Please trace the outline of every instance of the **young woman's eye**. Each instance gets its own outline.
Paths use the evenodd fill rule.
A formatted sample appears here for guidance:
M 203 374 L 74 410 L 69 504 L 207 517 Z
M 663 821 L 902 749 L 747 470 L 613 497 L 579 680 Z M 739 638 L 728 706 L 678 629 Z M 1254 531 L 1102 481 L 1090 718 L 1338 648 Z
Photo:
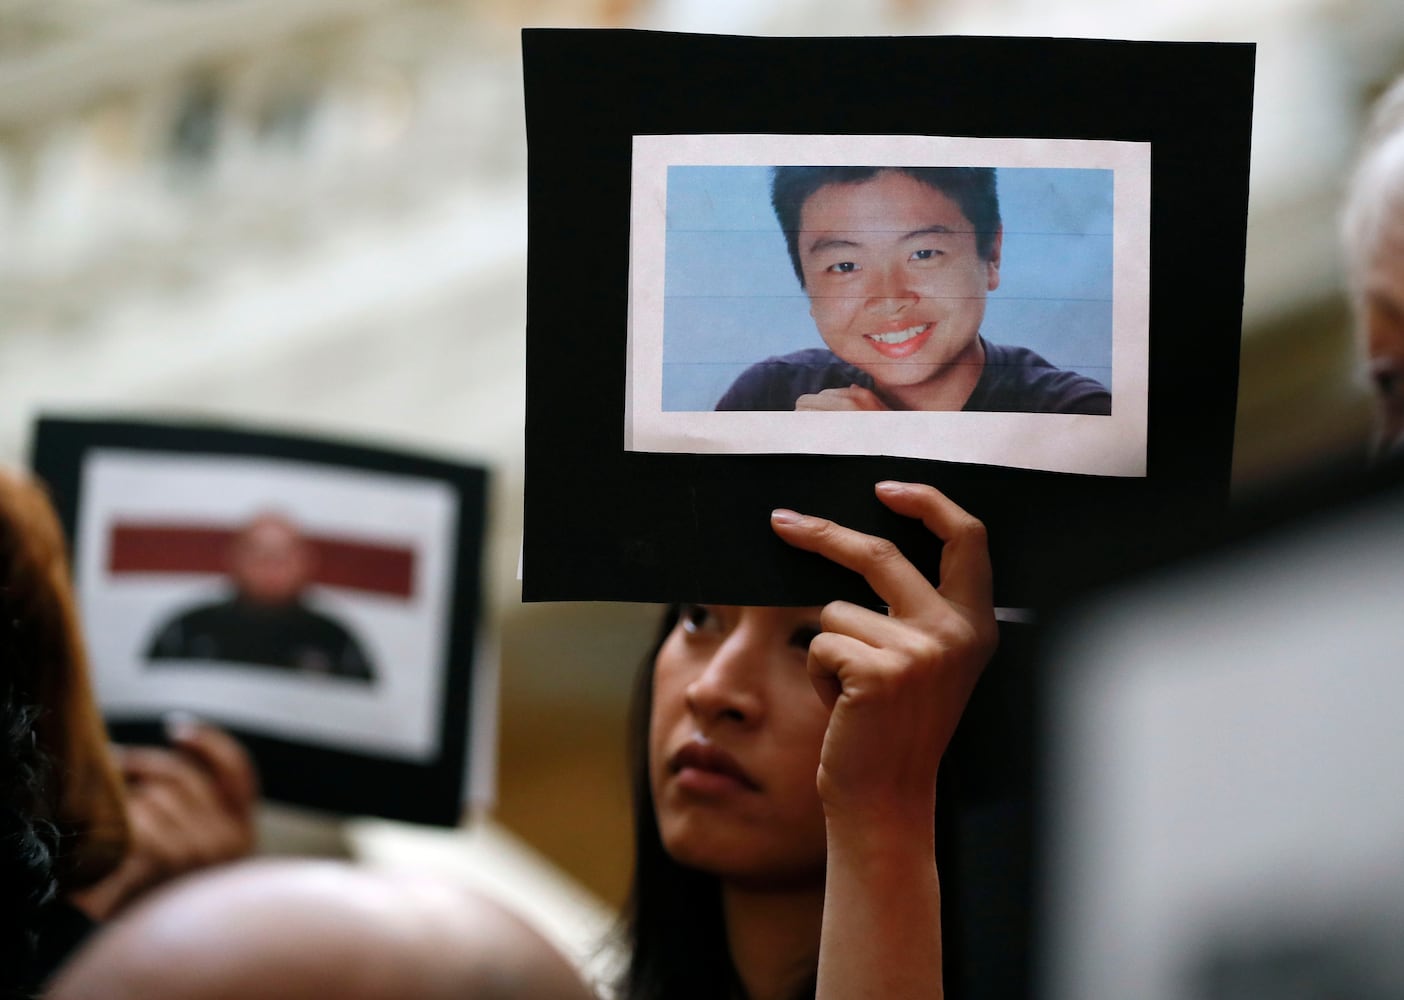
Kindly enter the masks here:
M 681 607 L 679 619 L 685 631 L 690 634 L 694 634 L 715 627 L 717 623 L 716 615 L 706 606 L 694 604 L 688 604 Z
M 790 642 L 793 647 L 804 650 L 808 650 L 810 644 L 820 633 L 820 629 L 809 626 L 802 626 L 794 630 L 790 638 Z
M 942 255 L 942 251 L 934 248 L 923 248 L 913 252 L 910 259 L 921 261 L 934 259 Z
M 858 266 L 856 262 L 850 261 L 842 261 L 830 265 L 826 270 L 833 273 L 845 274 L 854 272 L 858 270 Z

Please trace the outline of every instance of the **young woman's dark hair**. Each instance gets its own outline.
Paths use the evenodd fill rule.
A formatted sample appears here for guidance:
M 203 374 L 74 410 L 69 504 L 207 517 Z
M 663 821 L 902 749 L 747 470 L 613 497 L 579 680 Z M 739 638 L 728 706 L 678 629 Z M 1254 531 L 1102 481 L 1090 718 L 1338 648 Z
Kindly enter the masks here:
M 130 842 L 123 782 L 110 752 L 106 728 L 92 692 L 89 667 L 73 589 L 69 580 L 67 547 L 61 526 L 44 489 L 35 480 L 0 469 L 0 576 L 7 649 L 0 662 L 4 688 L 39 711 L 32 724 L 39 751 L 55 763 L 48 777 L 39 815 L 58 827 L 62 847 L 56 859 L 61 894 L 90 886 L 117 868 Z
M 116 867 L 126 848 L 128 833 L 120 778 L 108 752 L 106 732 L 91 694 L 61 528 L 43 489 L 32 480 L 0 470 L 0 883 L 7 897 L 0 909 L 0 998 L 28 997 L 51 969 L 62 947 L 88 926 L 80 920 L 71 928 L 50 904 L 68 892 L 95 882 Z
M 781 228 L 784 233 L 791 262 L 802 288 L 805 284 L 797 243 L 803 206 L 813 194 L 826 185 L 863 183 L 887 171 L 904 174 L 941 193 L 955 202 L 972 225 L 975 232 L 977 253 L 982 260 L 989 260 L 994 250 L 994 241 L 1001 224 L 995 169 L 986 167 L 892 167 L 870 166 L 785 166 L 772 168 L 771 201 Z
M 39 930 L 43 910 L 57 895 L 58 880 L 54 865 L 58 831 L 47 819 L 46 778 L 50 767 L 37 738 L 36 682 L 30 637 L 33 627 L 11 581 L 0 572 L 0 663 L 5 665 L 0 674 L 0 885 L 4 886 L 5 900 L 0 909 L 0 1000 L 29 997 L 38 974 Z M 13 561 L 12 537 L 0 529 L 0 560 Z
M 627 750 L 634 815 L 634 872 L 630 895 L 624 907 L 624 931 L 631 958 L 619 985 L 619 996 L 625 1000 L 711 1000 L 746 996 L 729 954 L 718 877 L 680 864 L 666 852 L 658 829 L 649 774 L 648 752 L 654 669 L 659 651 L 678 621 L 682 609 L 675 604 L 666 610 L 654 641 L 637 674 L 630 707 Z M 814 976 L 795 993 L 794 1000 L 814 997 Z
M 44 909 L 56 896 L 58 884 L 54 862 L 57 832 L 51 823 L 41 818 L 46 763 L 36 741 L 34 725 L 37 711 L 11 690 L 0 696 L 0 885 L 5 886 L 5 902 L 0 908 L 0 1000 L 31 997 L 35 980 L 39 977 L 39 927 Z M 10 653 L 6 640 L 0 638 L 0 658 Z M 11 632 L 14 623 L 5 620 L 2 631 Z

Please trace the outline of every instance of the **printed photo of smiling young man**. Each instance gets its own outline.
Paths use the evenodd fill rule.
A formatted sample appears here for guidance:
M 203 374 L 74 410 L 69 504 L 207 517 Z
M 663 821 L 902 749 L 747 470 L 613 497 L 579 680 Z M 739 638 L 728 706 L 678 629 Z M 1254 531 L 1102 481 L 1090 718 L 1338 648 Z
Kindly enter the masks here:
M 808 348 L 758 361 L 739 375 L 717 403 L 716 410 L 784 411 L 795 410 L 866 411 L 905 410 L 1110 414 L 1112 397 L 1101 381 L 1058 367 L 1028 348 L 992 342 L 982 335 L 987 295 L 999 288 L 1004 239 L 994 167 L 785 166 L 771 170 L 771 203 L 784 234 L 793 270 L 809 300 L 809 312 L 825 347 Z

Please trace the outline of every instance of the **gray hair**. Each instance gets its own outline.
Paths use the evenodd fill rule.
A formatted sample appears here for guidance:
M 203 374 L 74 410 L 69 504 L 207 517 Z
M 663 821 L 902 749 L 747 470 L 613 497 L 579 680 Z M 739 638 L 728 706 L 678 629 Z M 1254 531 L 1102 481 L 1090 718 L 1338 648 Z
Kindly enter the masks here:
M 1375 103 L 1363 140 L 1359 157 L 1347 190 L 1341 217 L 1341 231 L 1349 289 L 1353 299 L 1358 299 L 1361 281 L 1370 256 L 1376 249 L 1384 221 L 1394 215 L 1404 218 L 1404 76 L 1400 76 Z

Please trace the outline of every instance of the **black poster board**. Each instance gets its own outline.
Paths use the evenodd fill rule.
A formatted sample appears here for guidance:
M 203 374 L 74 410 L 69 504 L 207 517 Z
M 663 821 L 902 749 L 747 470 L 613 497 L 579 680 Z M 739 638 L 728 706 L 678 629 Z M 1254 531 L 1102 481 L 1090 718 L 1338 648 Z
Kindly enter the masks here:
M 411 453 L 333 440 L 209 424 L 43 417 L 37 424 L 31 464 L 51 495 L 72 548 L 73 575 L 98 697 L 115 739 L 161 743 L 161 717 L 182 710 L 229 729 L 251 750 L 267 798 L 334 812 L 455 826 L 462 817 L 470 742 L 477 739 L 473 698 L 487 476 L 484 469 Z M 233 565 L 235 540 L 270 520 L 289 527 L 314 555 L 298 597 L 297 623 L 263 627 L 262 611 L 230 617 L 229 608 L 250 593 Z M 474 752 L 491 751 L 490 743 L 474 743 Z M 276 638 L 251 645 L 250 635 Z
M 1038 606 L 1122 571 L 1221 517 L 1227 500 L 1238 374 L 1254 57 L 1253 45 L 976 37 L 762 38 L 551 29 L 523 33 L 530 186 L 524 599 L 692 600 L 744 604 L 816 604 L 839 597 L 872 602 L 864 582 L 818 557 L 789 550 L 769 530 L 769 510 L 783 505 L 891 538 L 932 578 L 939 552 L 923 529 L 886 511 L 871 495 L 874 482 L 890 478 L 932 483 L 987 523 L 1001 606 Z M 747 134 L 916 135 L 1119 140 L 1151 144 L 1148 412 L 1144 476 L 1116 477 L 939 461 L 863 456 L 675 454 L 630 452 L 623 445 L 629 317 L 631 160 L 634 135 Z

